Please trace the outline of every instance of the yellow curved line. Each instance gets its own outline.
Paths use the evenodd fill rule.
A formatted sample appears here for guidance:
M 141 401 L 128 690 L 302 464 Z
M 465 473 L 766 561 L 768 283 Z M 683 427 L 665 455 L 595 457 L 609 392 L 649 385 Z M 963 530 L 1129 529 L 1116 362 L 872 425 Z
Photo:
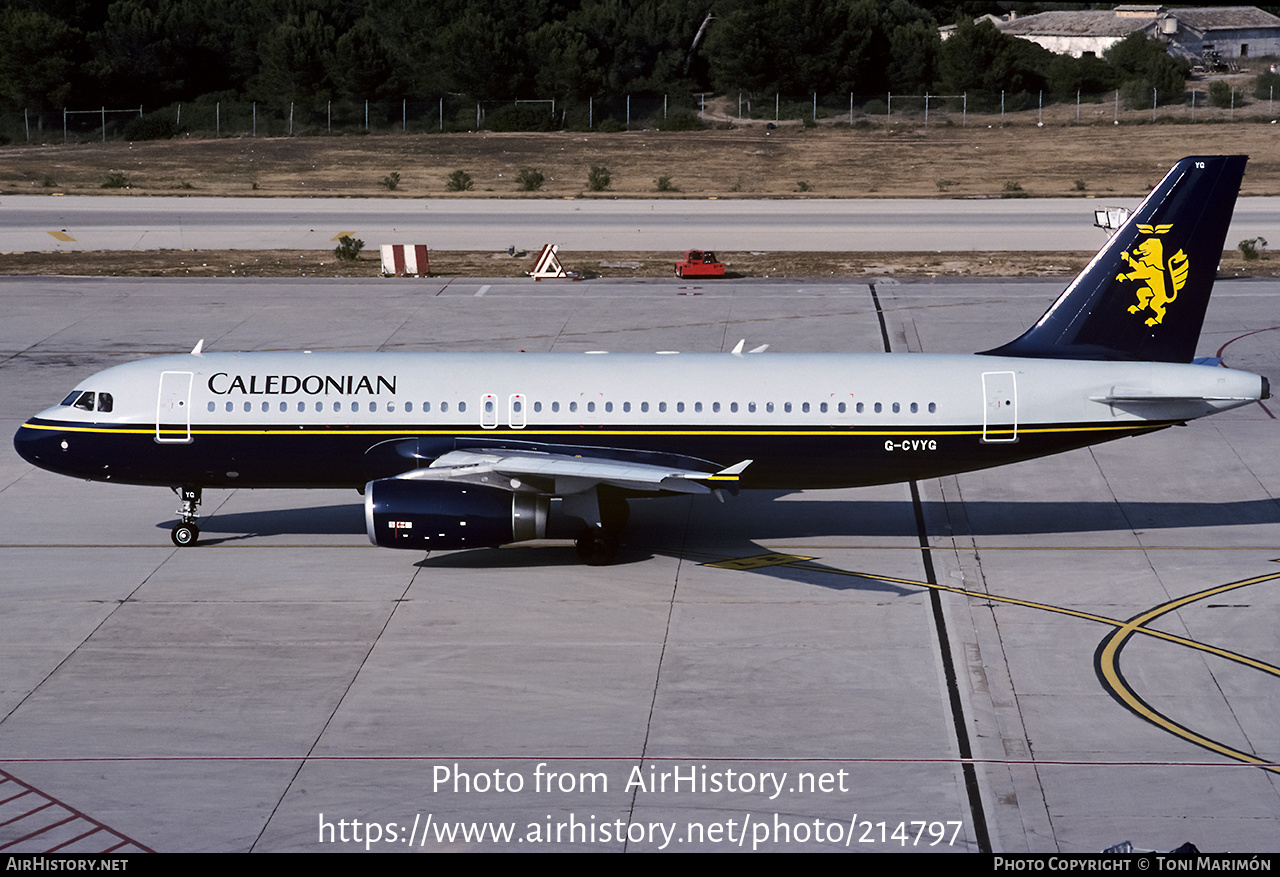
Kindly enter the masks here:
M 1106 637 L 1098 658 L 1098 668 L 1111 692 L 1129 709 L 1156 726 L 1197 745 L 1238 761 L 1259 766 L 1268 771 L 1280 774 L 1280 766 L 1256 756 L 1215 741 L 1178 724 L 1146 704 L 1125 682 L 1118 669 L 1118 656 L 1125 643 L 1135 634 L 1141 634 L 1218 656 L 1280 678 L 1280 667 L 1221 648 L 1145 627 L 1151 621 L 1181 607 L 1218 594 L 1280 578 L 1280 571 L 1214 587 L 1169 601 L 1127 621 L 1121 621 L 1094 614 L 1041 603 L 897 577 L 855 572 L 826 567 L 816 567 L 803 563 L 782 564 L 799 569 L 825 572 L 893 583 L 911 585 L 997 602 L 1037 609 L 1105 624 L 1115 629 Z

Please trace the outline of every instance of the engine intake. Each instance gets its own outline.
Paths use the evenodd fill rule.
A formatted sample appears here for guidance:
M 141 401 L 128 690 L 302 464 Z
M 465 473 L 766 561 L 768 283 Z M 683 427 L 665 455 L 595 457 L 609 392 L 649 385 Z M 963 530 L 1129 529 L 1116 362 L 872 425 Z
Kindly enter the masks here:
M 499 546 L 507 543 L 546 537 L 549 497 L 469 484 L 417 481 L 402 479 L 382 479 L 368 483 L 365 492 L 366 527 L 370 542 L 381 547 L 426 550 L 446 550 Z

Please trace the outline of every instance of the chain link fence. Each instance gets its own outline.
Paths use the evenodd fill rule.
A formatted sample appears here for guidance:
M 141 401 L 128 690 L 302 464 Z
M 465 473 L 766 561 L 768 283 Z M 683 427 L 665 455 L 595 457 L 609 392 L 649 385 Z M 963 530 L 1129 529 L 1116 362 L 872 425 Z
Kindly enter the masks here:
M 457 94 L 430 100 L 362 101 L 314 100 L 275 104 L 236 100 L 203 100 L 155 109 L 107 107 L 0 113 L 0 143 L 56 144 L 116 140 L 163 139 L 181 135 L 198 138 L 314 136 L 405 133 L 423 134 L 475 131 L 559 131 L 692 130 L 768 124 L 794 124 L 862 129 L 898 125 L 918 127 L 955 126 L 1265 122 L 1276 120 L 1276 95 L 1224 84 L 1196 82 L 1175 99 L 1128 90 L 1078 95 L 1066 100 L 1043 93 L 957 94 L 763 94 L 746 91 L 727 94 L 635 95 L 569 100 L 555 98 L 484 101 Z

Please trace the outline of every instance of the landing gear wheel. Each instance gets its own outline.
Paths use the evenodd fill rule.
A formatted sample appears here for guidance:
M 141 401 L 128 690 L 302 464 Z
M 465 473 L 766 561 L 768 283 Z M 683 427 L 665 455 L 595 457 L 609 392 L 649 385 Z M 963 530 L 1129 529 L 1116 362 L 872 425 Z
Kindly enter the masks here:
M 171 538 L 175 546 L 184 547 L 195 544 L 199 536 L 199 531 L 197 526 L 193 524 L 180 524 L 175 525 L 171 532 Z
M 616 558 L 618 547 L 618 537 L 615 533 L 597 526 L 593 526 L 585 528 L 574 543 L 579 559 L 589 565 L 597 566 L 611 564 Z

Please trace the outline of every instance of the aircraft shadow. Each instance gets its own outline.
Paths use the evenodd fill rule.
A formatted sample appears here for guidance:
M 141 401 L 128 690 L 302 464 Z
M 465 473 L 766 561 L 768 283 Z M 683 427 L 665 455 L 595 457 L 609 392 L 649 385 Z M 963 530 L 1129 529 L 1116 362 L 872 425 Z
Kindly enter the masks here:
M 916 539 L 917 533 L 912 505 L 906 501 L 775 500 L 788 493 L 761 491 L 718 502 L 708 496 L 632 502 L 632 514 L 616 563 L 639 563 L 661 554 L 702 562 L 765 555 L 773 551 L 758 543 L 797 538 L 856 536 L 861 538 Z M 1012 536 L 1085 532 L 1123 532 L 1280 523 L 1280 502 L 1264 499 L 1233 502 L 1135 502 L 983 501 L 956 503 L 926 502 L 923 508 L 933 536 Z M 223 544 L 256 537 L 298 535 L 363 535 L 365 528 L 363 503 L 343 504 L 211 515 L 200 520 L 202 543 Z M 423 567 L 492 569 L 580 565 L 572 544 L 519 546 L 440 553 L 418 562 Z M 836 589 L 857 589 L 902 594 L 914 591 L 893 584 L 849 576 L 844 570 L 836 577 L 817 560 L 792 564 L 761 565 L 748 571 L 761 575 Z M 157 528 L 170 529 L 176 521 L 158 523 Z

